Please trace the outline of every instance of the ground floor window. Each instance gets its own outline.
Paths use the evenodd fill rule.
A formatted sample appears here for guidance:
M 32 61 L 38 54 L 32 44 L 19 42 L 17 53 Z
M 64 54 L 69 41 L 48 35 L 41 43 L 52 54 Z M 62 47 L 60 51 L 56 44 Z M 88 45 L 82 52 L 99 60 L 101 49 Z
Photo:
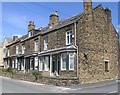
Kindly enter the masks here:
M 20 70 L 20 62 L 18 60 L 18 70 Z
M 12 68 L 14 68 L 14 58 L 12 61 Z
M 38 57 L 35 57 L 35 70 L 39 69 L 38 68 Z
M 62 53 L 61 56 L 61 70 L 66 70 L 66 63 L 67 59 L 66 61 L 67 57 L 67 54 L 66 53 Z
M 49 65 L 49 57 L 47 55 L 44 59 L 44 71 L 48 71 Z
M 42 62 L 42 58 L 40 58 L 39 61 L 39 71 L 42 71 L 42 67 L 43 63 Z
M 34 70 L 34 61 L 32 57 L 30 60 L 30 70 Z
M 70 53 L 69 56 L 69 70 L 74 70 L 74 53 Z
M 15 68 L 17 68 L 17 57 L 15 60 Z
M 24 70 L 24 60 L 22 58 L 21 66 L 21 70 Z

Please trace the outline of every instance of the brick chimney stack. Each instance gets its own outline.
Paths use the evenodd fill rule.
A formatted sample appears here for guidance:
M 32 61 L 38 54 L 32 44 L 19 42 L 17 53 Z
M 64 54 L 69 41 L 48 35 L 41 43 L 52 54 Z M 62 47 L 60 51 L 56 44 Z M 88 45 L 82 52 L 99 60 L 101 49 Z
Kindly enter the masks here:
M 35 29 L 34 21 L 30 21 L 28 25 L 28 32 L 29 32 L 34 29 Z
M 84 0 L 84 13 L 87 14 L 92 13 L 92 0 Z
M 18 38 L 18 36 L 13 36 L 13 41 L 16 41 Z
M 51 14 L 49 19 L 50 19 L 49 23 L 49 27 L 53 27 L 58 24 L 59 20 L 59 17 L 56 11 L 55 13 L 53 13 Z

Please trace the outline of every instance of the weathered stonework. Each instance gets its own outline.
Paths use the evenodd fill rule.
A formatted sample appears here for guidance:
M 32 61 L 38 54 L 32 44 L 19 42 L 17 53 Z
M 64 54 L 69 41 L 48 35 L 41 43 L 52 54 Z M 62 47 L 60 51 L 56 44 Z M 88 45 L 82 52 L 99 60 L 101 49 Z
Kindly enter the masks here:
M 28 33 L 33 31 L 33 34 L 30 38 L 28 34 L 24 36 L 26 37 L 20 38 L 9 45 L 7 47 L 10 51 L 10 55 L 9 57 L 7 56 L 11 64 L 13 59 L 17 59 L 19 64 L 23 64 L 21 65 L 20 66 L 20 70 L 26 70 L 30 73 L 27 75 L 25 80 L 33 81 L 33 77 L 31 74 L 32 71 L 35 71 L 35 65 L 37 62 L 38 69 L 37 69 L 41 75 L 39 79 L 39 82 L 50 84 L 61 85 L 65 85 L 63 86 L 81 83 L 90 83 L 102 81 L 107 80 L 117 79 L 118 71 L 119 44 L 118 39 L 119 37 L 112 23 L 111 11 L 107 8 L 105 9 L 100 5 L 93 9 L 92 6 L 92 2 L 84 2 L 84 13 L 83 13 L 61 21 L 59 21 L 59 17 L 56 13 L 51 15 L 50 18 L 50 22 L 48 26 L 44 28 L 39 29 L 35 29 L 35 27 L 34 22 L 30 22 L 28 26 Z M 70 71 L 70 53 L 74 53 L 74 69 Z M 66 44 L 66 40 L 68 40 L 67 35 L 68 30 L 69 31 L 70 31 L 72 35 L 69 34 L 69 40 L 71 36 L 72 43 L 68 44 Z M 66 63 L 66 68 L 62 70 L 61 67 L 63 66 L 61 65 L 63 61 L 67 62 Z M 39 50 L 35 51 L 35 41 L 38 40 L 38 49 Z M 22 49 L 22 45 L 24 44 L 25 46 L 25 53 L 21 55 Z M 16 45 L 18 45 L 20 54 L 16 55 Z M 65 53 L 66 55 L 65 60 L 62 59 L 62 54 Z M 46 44 L 47 44 L 47 48 L 48 49 L 44 50 Z M 47 56 L 48 58 L 46 63 L 45 57 Z M 45 38 L 48 38 L 46 42 L 45 43 Z M 45 68 L 49 69 L 45 71 Z M 43 70 L 38 70 L 41 68 Z M 55 62 L 53 65 L 53 61 Z M 17 78 L 19 79 L 18 75 Z M 38 60 L 36 58 L 37 56 Z M 24 68 L 21 67 L 23 66 Z

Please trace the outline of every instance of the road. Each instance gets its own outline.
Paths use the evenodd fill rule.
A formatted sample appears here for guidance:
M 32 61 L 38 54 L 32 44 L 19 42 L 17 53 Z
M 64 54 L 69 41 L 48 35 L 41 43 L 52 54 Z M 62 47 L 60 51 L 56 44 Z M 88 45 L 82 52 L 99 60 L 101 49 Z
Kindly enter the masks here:
M 86 84 L 84 85 L 80 84 L 75 86 L 67 87 L 60 87 L 52 85 L 48 85 L 35 83 L 23 81 L 22 80 L 18 80 L 2 77 L 0 77 L 0 80 L 2 80 L 2 82 L 0 82 L 0 85 L 2 85 L 2 93 L 117 93 L 118 91 L 118 81 L 112 80 L 114 81 L 109 81 L 103 82 L 92 84 Z

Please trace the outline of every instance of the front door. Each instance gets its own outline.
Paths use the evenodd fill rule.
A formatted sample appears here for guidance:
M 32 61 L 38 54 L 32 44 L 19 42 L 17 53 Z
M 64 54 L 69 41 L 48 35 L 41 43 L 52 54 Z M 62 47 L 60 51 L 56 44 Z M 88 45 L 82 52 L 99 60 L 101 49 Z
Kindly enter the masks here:
M 57 72 L 59 76 L 60 74 L 60 56 L 58 56 L 57 59 Z
M 52 61 L 52 72 L 54 75 L 55 69 L 55 56 L 53 56 Z

